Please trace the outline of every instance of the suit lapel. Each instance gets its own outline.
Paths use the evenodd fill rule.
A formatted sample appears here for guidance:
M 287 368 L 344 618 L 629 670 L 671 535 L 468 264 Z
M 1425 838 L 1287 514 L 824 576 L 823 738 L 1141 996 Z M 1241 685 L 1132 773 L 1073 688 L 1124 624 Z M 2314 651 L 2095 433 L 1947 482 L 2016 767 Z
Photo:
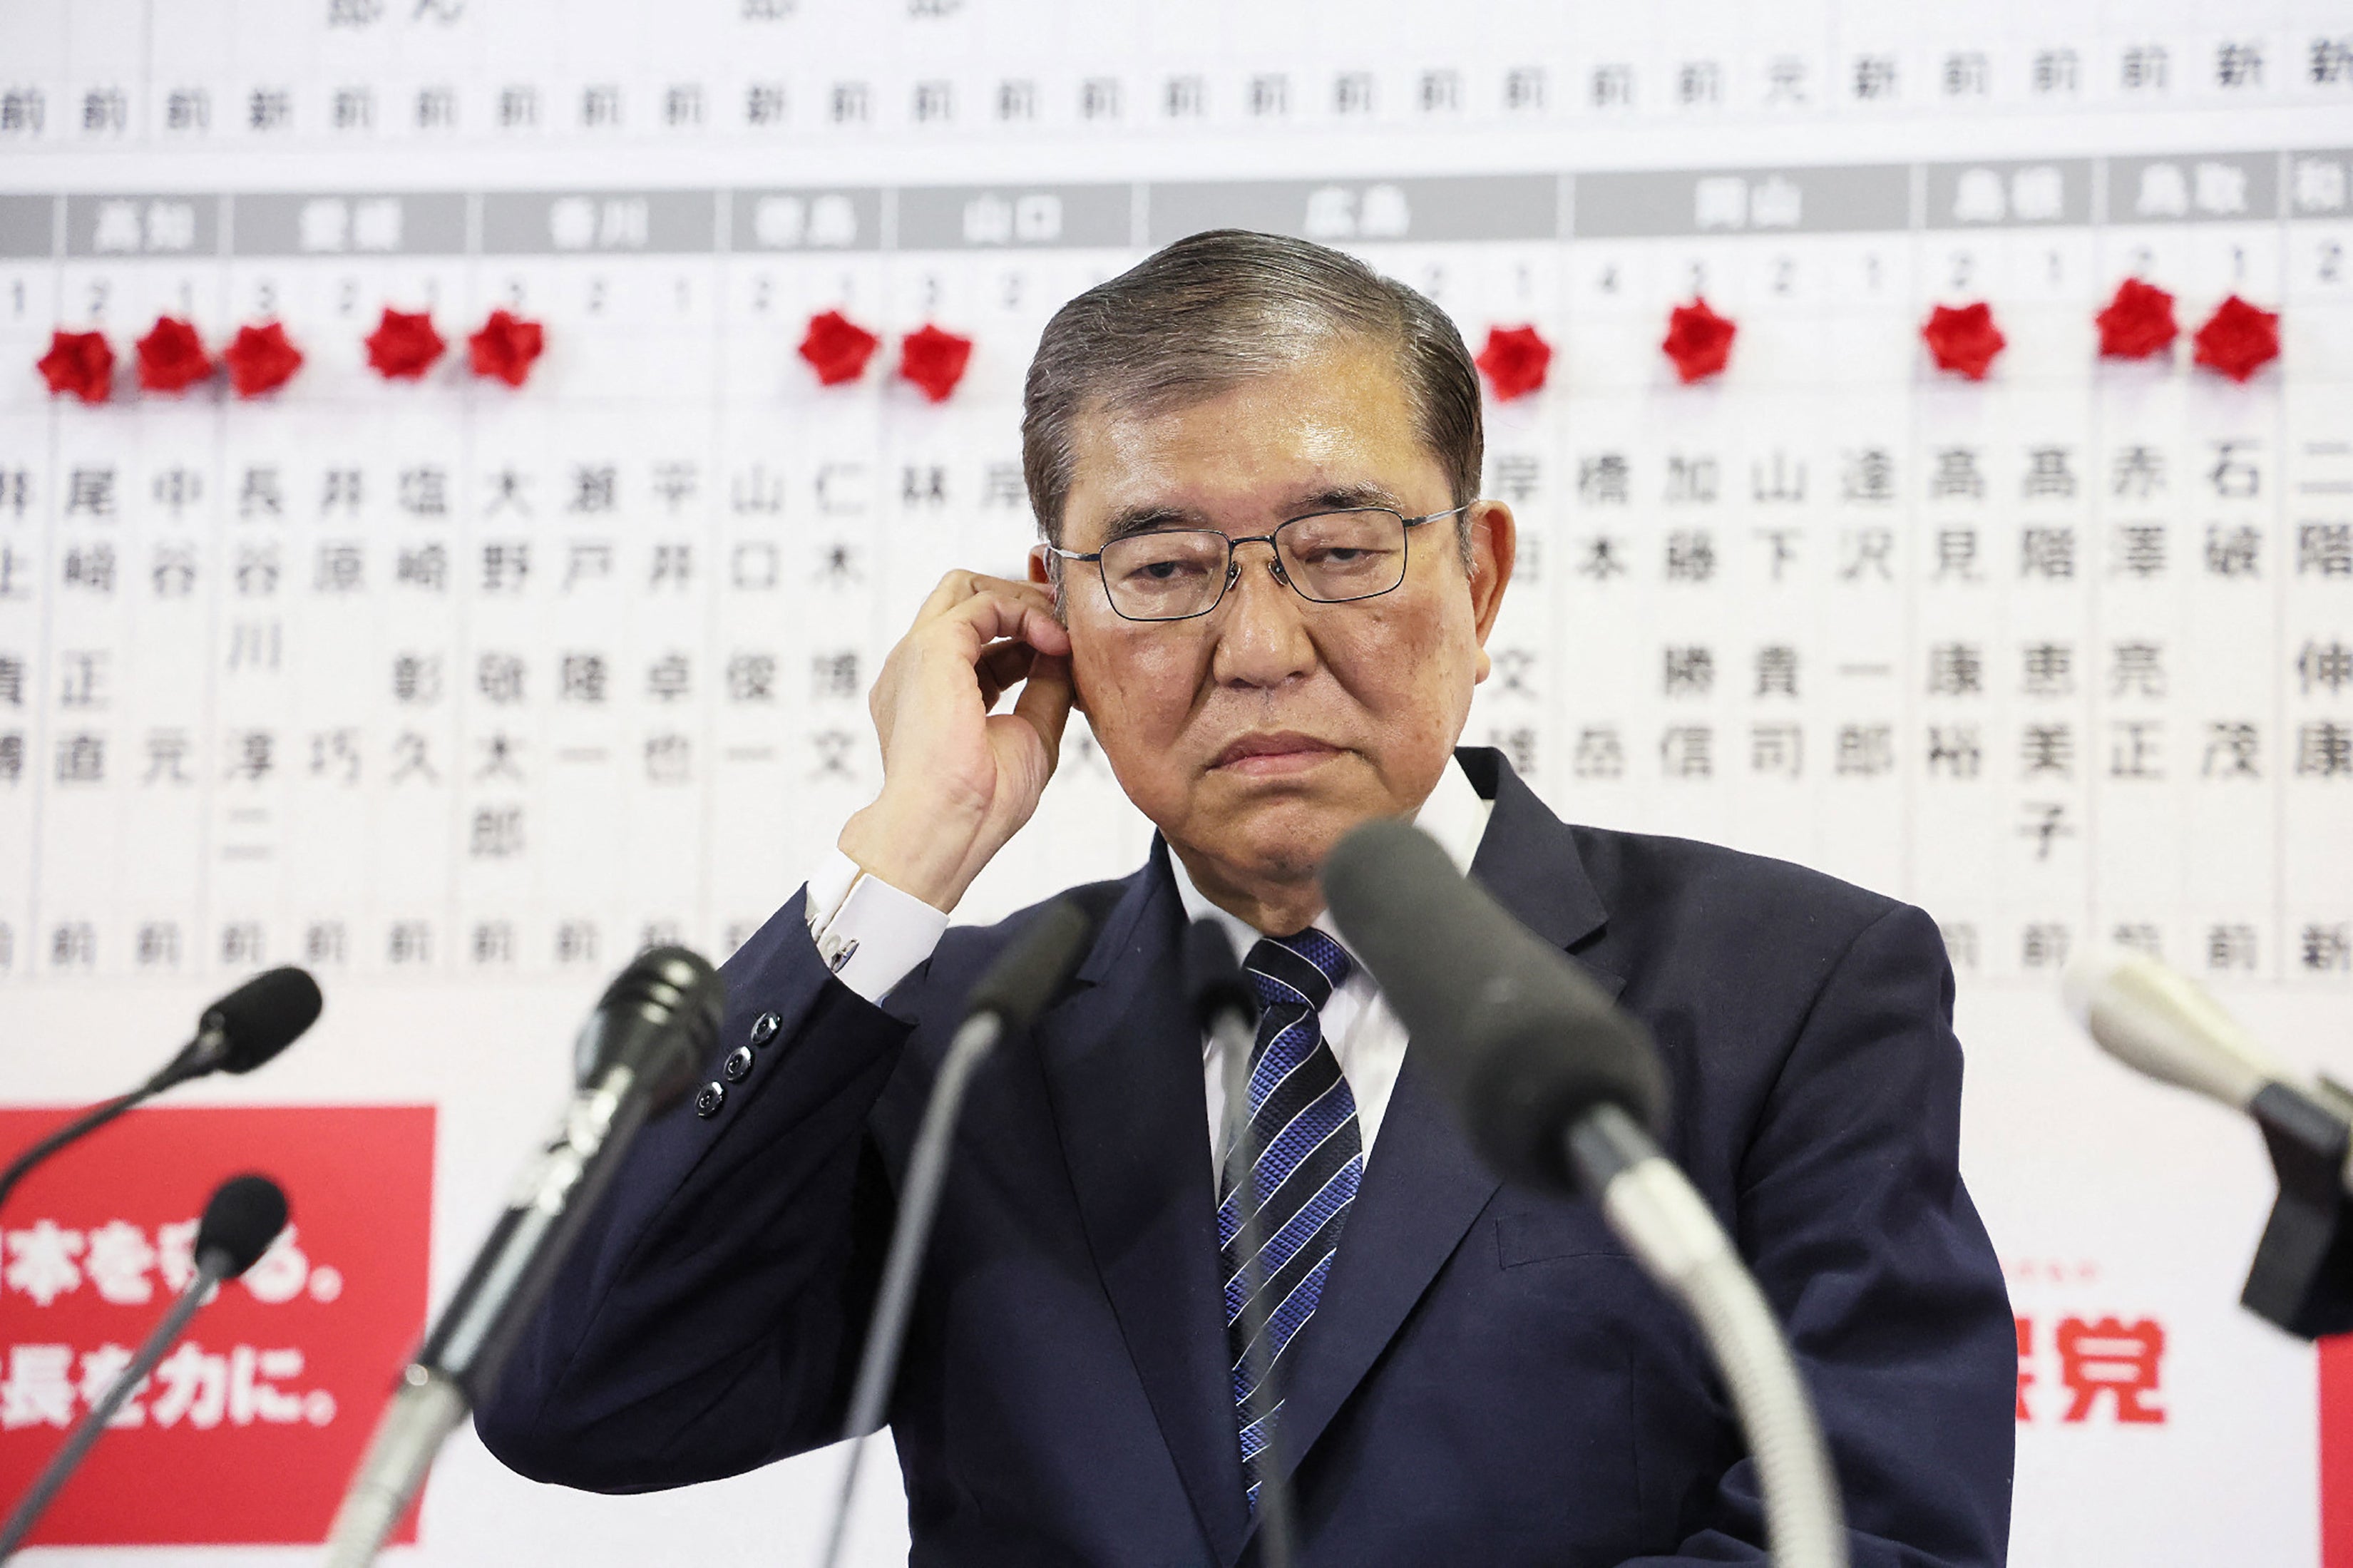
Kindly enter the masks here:
M 1285 1468 L 1296 1468 L 1385 1349 L 1500 1184 L 1479 1160 L 1449 1107 L 1409 1047 L 1326 1286 L 1299 1350 L 1300 1360 L 1278 1431 Z M 1540 802 L 1494 750 L 1464 747 L 1457 755 L 1479 793 L 1495 803 L 1471 874 L 1518 919 L 1547 942 L 1572 952 L 1601 930 L 1606 912 L 1582 865 L 1571 830 Z M 1588 972 L 1614 998 L 1624 978 L 1588 963 Z
M 1219 1289 L 1214 1186 L 1208 1143 L 1201 1042 L 1181 990 L 1176 945 L 1182 915 L 1162 848 L 1156 840 L 1152 858 L 1113 910 L 1077 978 L 1087 987 L 1041 1017 L 1035 1037 L 1060 1138 L 1092 1256 L 1156 1420 L 1209 1543 L 1226 1562 L 1240 1552 L 1247 1520 Z

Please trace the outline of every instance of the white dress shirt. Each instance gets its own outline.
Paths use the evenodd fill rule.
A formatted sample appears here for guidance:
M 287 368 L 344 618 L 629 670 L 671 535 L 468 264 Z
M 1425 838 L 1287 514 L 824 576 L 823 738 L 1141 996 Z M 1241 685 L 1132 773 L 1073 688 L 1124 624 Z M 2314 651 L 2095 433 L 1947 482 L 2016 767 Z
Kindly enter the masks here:
M 946 914 L 864 871 L 837 848 L 807 884 L 807 918 L 819 953 L 847 987 L 875 1003 L 931 954 L 950 921 Z M 1319 1014 L 1321 1026 L 1356 1103 L 1363 1149 L 1367 1162 L 1404 1058 L 1408 1034 L 1360 963 L 1356 964 Z M 1466 876 L 1487 826 L 1493 804 L 1479 795 L 1459 764 L 1447 768 L 1417 815 L 1414 824 L 1435 838 Z M 1195 886 L 1181 860 L 1171 853 L 1171 868 L 1187 921 L 1212 918 L 1225 927 L 1238 955 L 1245 955 L 1262 934 L 1249 924 L 1212 903 Z M 1208 1138 L 1213 1166 L 1222 1158 L 1225 1087 L 1221 1062 L 1212 1042 L 1203 1037 L 1203 1075 L 1208 1104 Z M 1318 921 L 1317 928 L 1346 947 L 1329 918 Z

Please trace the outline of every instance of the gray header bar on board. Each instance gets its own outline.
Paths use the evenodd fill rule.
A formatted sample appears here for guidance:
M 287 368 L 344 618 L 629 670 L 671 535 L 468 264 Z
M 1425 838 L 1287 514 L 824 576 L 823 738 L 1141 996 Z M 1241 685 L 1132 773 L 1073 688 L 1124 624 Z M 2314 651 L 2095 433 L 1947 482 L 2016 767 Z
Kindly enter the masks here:
M 1581 238 L 1676 237 L 1744 234 L 1879 232 L 1911 227 L 1911 167 L 1900 164 L 1772 169 L 1588 174 L 1574 178 L 1574 237 Z
M 57 198 L 51 195 L 0 195 L 0 258 L 50 258 L 56 254 Z
M 216 256 L 222 252 L 222 196 L 171 193 L 150 195 L 72 195 L 67 201 L 67 256 L 78 258 Z
M 480 252 L 491 255 L 711 254 L 719 247 L 719 194 L 709 190 L 641 190 L 624 192 L 495 192 L 483 195 Z
M 1146 191 L 1146 244 L 1155 247 L 1206 228 L 1243 227 L 1331 243 L 1482 241 L 1556 238 L 1559 235 L 1560 178 L 1551 174 L 1314 181 L 1216 182 L 1150 184 Z
M 1926 168 L 1925 225 L 1930 229 L 2084 225 L 2092 219 L 2093 163 L 2086 158 L 1927 164 Z
M 2284 195 L 2287 216 L 2311 217 L 2342 217 L 2353 213 L 2353 150 L 2296 151 L 2287 155 L 2287 189 Z
M 1133 185 L 1123 184 L 913 187 L 898 192 L 895 248 L 902 250 L 1080 248 L 1128 248 L 1134 242 Z
M 592 192 L 73 195 L 61 198 L 31 193 L 0 195 L 0 258 L 134 258 L 406 255 L 738 255 L 1152 247 L 1212 226 L 1242 226 L 1335 243 L 1497 241 L 1877 232 L 2174 222 L 2250 222 L 2353 216 L 2353 149 L 1776 168 L 1303 180 Z
M 322 195 L 269 194 L 232 197 L 232 248 L 237 256 L 270 257 L 415 255 L 436 256 L 461 255 L 467 251 L 467 195 L 458 193 Z
M 2283 216 L 2279 189 L 2279 155 L 2272 153 L 2117 157 L 2107 161 L 2104 219 L 2110 224 L 2179 221 L 2269 221 Z
M 882 248 L 885 192 L 879 187 L 739 190 L 730 193 L 731 216 L 726 245 L 734 253 L 871 252 Z

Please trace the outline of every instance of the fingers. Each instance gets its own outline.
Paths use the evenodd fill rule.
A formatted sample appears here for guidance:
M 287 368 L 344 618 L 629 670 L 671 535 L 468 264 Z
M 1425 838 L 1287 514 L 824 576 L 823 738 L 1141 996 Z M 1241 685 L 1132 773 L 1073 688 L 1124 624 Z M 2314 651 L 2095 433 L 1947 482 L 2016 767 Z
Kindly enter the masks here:
M 976 663 L 987 645 L 1002 640 L 1018 641 L 1046 655 L 1066 655 L 1071 647 L 1067 629 L 1054 617 L 1050 596 L 1029 584 L 1014 584 L 997 579 L 980 579 L 972 595 L 917 631 L 957 638 L 966 658 Z
M 992 710 L 1004 692 L 1026 678 L 1037 655 L 1027 643 L 1006 642 L 996 645 L 984 653 L 976 667 L 984 707 Z

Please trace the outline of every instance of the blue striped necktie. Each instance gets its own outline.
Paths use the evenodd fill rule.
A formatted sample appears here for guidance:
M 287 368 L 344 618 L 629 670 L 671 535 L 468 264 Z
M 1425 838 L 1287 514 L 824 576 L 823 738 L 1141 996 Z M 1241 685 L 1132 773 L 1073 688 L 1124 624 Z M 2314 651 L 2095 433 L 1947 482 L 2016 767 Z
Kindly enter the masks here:
M 1353 1095 L 1320 1028 L 1320 1010 L 1351 970 L 1349 956 L 1331 938 L 1312 927 L 1290 937 L 1262 939 L 1252 947 L 1244 963 L 1262 1005 L 1250 1073 L 1244 1150 L 1228 1150 L 1218 1217 L 1224 1268 L 1224 1303 L 1244 1475 L 1251 1508 L 1258 1502 L 1261 1464 L 1281 1409 L 1289 1355 L 1319 1300 L 1363 1168 L 1362 1141 Z M 1253 1309 L 1242 1246 L 1238 1174 L 1250 1169 L 1258 1203 L 1259 1286 Z M 1258 1349 L 1248 1340 L 1245 1323 L 1263 1323 L 1268 1369 L 1262 1382 L 1251 1379 Z

